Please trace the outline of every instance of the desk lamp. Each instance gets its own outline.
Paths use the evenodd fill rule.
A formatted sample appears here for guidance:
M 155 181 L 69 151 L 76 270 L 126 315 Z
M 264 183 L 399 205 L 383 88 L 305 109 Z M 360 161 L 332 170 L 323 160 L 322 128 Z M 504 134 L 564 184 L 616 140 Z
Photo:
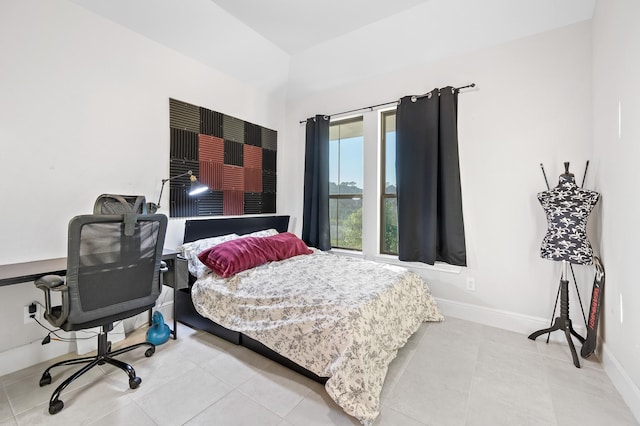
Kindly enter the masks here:
M 186 175 L 190 176 L 191 186 L 188 195 L 193 196 L 197 195 L 208 190 L 207 186 L 199 182 L 196 177 L 191 170 L 186 172 L 166 179 L 162 179 L 162 185 L 159 198 L 157 203 L 147 203 L 147 210 L 151 213 L 155 213 L 160 207 L 160 203 L 164 186 L 168 181 L 181 177 L 186 176 Z

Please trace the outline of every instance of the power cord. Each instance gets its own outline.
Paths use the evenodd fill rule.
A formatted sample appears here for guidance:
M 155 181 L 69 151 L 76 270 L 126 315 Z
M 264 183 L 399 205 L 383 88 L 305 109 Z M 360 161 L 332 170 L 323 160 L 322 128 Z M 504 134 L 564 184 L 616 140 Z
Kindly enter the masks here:
M 50 343 L 51 340 L 63 342 L 75 342 L 81 340 L 88 340 L 93 339 L 100 334 L 97 332 L 90 332 L 83 329 L 83 332 L 92 334 L 90 336 L 84 337 L 73 337 L 75 338 L 62 337 L 56 333 L 63 330 L 59 328 L 55 329 L 51 329 L 41 323 L 38 319 L 33 316 L 34 321 L 38 324 L 43 328 L 49 332 L 42 341 L 41 344 L 44 345 Z M 121 321 L 114 324 L 114 328 L 118 325 Z M 115 334 L 124 334 L 122 333 L 112 333 Z M 56 336 L 52 339 L 51 335 Z

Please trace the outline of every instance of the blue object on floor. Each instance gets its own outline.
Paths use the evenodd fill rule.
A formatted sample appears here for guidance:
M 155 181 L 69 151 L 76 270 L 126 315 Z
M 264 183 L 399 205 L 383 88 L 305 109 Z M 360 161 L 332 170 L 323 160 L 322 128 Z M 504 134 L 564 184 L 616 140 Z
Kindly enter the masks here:
M 152 317 L 152 324 L 147 332 L 146 336 L 148 342 L 155 345 L 159 345 L 165 343 L 169 338 L 171 332 L 169 326 L 164 323 L 164 319 L 162 314 L 157 310 Z

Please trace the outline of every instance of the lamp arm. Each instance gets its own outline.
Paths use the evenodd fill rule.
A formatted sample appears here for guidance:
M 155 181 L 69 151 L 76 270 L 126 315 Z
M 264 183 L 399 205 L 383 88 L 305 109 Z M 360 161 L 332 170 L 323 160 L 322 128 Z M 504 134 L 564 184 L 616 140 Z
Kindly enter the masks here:
M 165 184 L 168 179 L 167 180 L 163 179 L 160 193 L 158 201 L 156 204 L 156 209 L 159 209 L 160 207 L 160 203 L 164 187 Z
M 190 176 L 194 174 L 193 173 L 190 169 L 186 172 L 172 177 L 166 179 L 162 179 L 162 182 L 163 184 L 171 180 L 188 175 Z
M 193 173 L 190 169 L 186 172 L 166 179 L 162 179 L 162 184 L 160 193 L 158 201 L 156 204 L 156 208 L 160 208 L 160 203 L 164 187 L 164 186 L 168 181 L 181 177 L 188 175 L 192 177 Z

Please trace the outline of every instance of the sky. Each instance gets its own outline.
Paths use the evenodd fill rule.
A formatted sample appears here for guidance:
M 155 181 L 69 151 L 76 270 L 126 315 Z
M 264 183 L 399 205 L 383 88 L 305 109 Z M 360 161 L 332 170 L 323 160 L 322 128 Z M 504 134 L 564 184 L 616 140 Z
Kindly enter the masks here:
M 355 182 L 359 188 L 363 188 L 363 138 L 362 136 L 345 139 L 330 141 L 330 169 L 329 180 L 336 183 L 343 182 Z M 395 132 L 388 132 L 386 137 L 387 147 L 385 156 L 386 172 L 386 182 L 394 186 L 396 181 L 395 172 Z

